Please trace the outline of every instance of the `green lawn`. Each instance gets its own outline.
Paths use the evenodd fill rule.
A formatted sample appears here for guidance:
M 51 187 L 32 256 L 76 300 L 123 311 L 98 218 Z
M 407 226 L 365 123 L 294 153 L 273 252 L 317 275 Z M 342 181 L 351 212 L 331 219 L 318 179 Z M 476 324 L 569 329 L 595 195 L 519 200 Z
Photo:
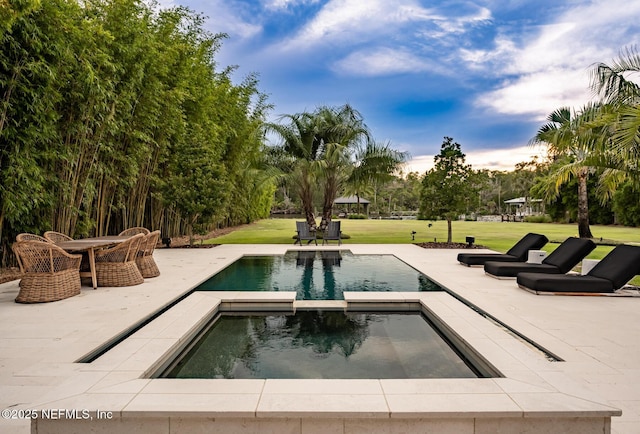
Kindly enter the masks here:
M 497 251 L 505 252 L 526 233 L 531 232 L 545 234 L 551 242 L 543 249 L 551 251 L 557 247 L 558 243 L 571 236 L 577 236 L 577 224 L 518 223 L 512 222 L 480 222 L 454 221 L 453 226 L 453 242 L 465 242 L 465 236 L 475 236 L 476 243 Z M 376 244 L 405 243 L 435 241 L 446 241 L 447 225 L 445 221 L 432 222 L 413 220 L 353 220 L 343 219 L 341 225 L 342 231 L 350 237 L 342 242 L 346 244 Z M 293 244 L 295 232 L 295 219 L 279 219 L 262 220 L 232 232 L 226 235 L 205 241 L 206 243 L 227 244 Z M 600 226 L 592 225 L 591 229 L 594 237 L 607 241 L 640 243 L 640 228 L 633 228 L 613 226 Z M 586 258 L 601 259 L 614 247 L 600 245 Z M 631 282 L 636 285 L 640 285 L 640 275 Z M 414 242 L 411 236 L 412 231 L 416 232 Z M 432 226 L 428 227 L 429 222 Z
M 415 231 L 415 242 L 438 241 L 446 241 L 447 226 L 445 221 L 430 222 L 415 220 L 353 220 L 343 219 L 341 225 L 343 233 L 351 236 L 344 243 L 384 244 L 391 243 L 412 243 L 411 232 Z M 475 236 L 476 243 L 504 253 L 527 232 L 534 232 L 544 234 L 552 241 L 560 242 L 570 236 L 577 236 L 577 225 L 531 223 L 454 221 L 453 226 L 453 242 L 465 242 L 465 236 Z M 209 243 L 226 244 L 293 244 L 293 237 L 295 233 L 295 219 L 265 219 L 226 235 L 205 241 Z M 640 242 L 640 228 L 633 228 L 613 226 L 594 226 L 590 227 L 595 237 L 617 242 Z M 613 248 L 609 246 L 599 246 L 588 258 L 600 259 Z M 558 246 L 551 242 L 545 249 L 551 250 Z M 428 227 L 429 222 L 432 226 Z

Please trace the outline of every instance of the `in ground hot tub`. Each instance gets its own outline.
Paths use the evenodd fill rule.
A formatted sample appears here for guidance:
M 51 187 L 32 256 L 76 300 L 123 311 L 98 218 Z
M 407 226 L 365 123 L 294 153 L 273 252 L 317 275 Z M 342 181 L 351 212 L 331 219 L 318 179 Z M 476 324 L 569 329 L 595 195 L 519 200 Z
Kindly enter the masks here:
M 315 379 L 450 378 L 472 378 L 497 376 L 483 368 L 483 363 L 477 363 L 473 354 L 465 353 L 442 334 L 432 322 L 420 312 L 351 312 L 312 310 L 293 313 L 245 314 L 232 313 L 219 315 L 181 352 L 159 376 L 169 378 L 218 378 L 237 379 L 264 378 Z

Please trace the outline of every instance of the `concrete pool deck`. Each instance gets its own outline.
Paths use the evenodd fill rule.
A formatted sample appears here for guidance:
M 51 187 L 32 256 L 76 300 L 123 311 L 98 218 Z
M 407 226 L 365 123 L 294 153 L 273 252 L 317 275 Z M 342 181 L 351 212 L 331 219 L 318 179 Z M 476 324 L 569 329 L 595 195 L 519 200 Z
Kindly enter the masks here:
M 400 426 L 389 423 L 395 417 L 404 422 L 403 430 L 442 426 L 442 419 L 459 412 L 457 432 L 493 432 L 499 427 L 509 433 L 509 426 L 496 422 L 502 415 L 513 420 L 531 417 L 559 418 L 548 431 L 585 432 L 581 417 L 601 418 L 605 433 L 611 415 L 611 433 L 640 433 L 640 298 L 537 296 L 519 289 L 513 280 L 498 280 L 485 276 L 482 269 L 461 267 L 455 260 L 458 250 L 423 249 L 413 245 L 344 245 L 339 248 L 355 253 L 391 253 L 564 360 L 550 363 L 543 355 L 445 293 L 351 293 L 346 301 L 379 300 L 419 302 L 430 308 L 501 371 L 507 378 L 468 380 L 189 380 L 177 389 L 175 380 L 141 378 L 141 374 L 223 301 L 230 303 L 244 295 L 209 293 L 189 297 L 92 364 L 74 363 L 81 357 L 169 303 L 244 254 L 281 254 L 291 249 L 314 250 L 321 246 L 261 245 L 225 245 L 210 249 L 158 249 L 154 255 L 163 275 L 134 287 L 93 289 L 83 286 L 81 295 L 53 303 L 26 305 L 13 303 L 18 291 L 18 281 L 0 284 L 0 409 L 76 409 L 82 414 L 83 409 L 113 411 L 142 433 L 136 414 L 144 416 L 146 432 L 178 432 L 203 427 L 188 424 L 201 417 L 239 421 L 247 432 L 263 432 L 265 427 L 276 432 L 332 432 L 388 432 Z M 1 433 L 29 433 L 29 419 L 0 419 Z M 91 427 L 101 431 L 118 432 L 108 420 L 94 420 Z M 42 428 L 63 430 L 65 421 L 40 421 Z M 216 392 L 201 393 L 212 381 L 216 383 Z M 181 412 L 169 422 L 165 412 L 174 410 Z M 246 293 L 245 297 L 260 298 L 270 294 Z M 306 416 L 316 420 L 300 426 Z M 278 298 L 287 301 L 287 293 L 279 293 Z M 324 405 L 317 397 L 332 399 Z

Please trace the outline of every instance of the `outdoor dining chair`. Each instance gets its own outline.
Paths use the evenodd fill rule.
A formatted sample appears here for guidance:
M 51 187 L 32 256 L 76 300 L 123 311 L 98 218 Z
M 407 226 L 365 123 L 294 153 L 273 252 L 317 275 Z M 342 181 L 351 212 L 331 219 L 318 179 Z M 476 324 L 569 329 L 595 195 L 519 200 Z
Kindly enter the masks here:
M 95 266 L 97 285 L 102 286 L 116 287 L 137 285 L 143 283 L 144 279 L 136 263 L 137 255 L 140 243 L 144 238 L 144 234 L 137 234 L 126 240 L 111 247 L 106 247 L 95 252 Z
M 23 241 L 33 241 L 50 242 L 48 239 L 39 235 L 30 233 L 21 233 L 16 236 L 16 241 L 20 242 Z
M 23 274 L 19 284 L 20 290 L 15 301 L 19 303 L 36 303 L 58 301 L 79 294 L 81 284 L 79 271 L 81 260 L 81 255 L 69 254 L 50 241 L 17 241 L 11 246 L 18 259 Z
M 297 241 L 293 244 L 300 243 L 301 246 L 304 239 L 309 245 L 313 240 L 317 246 L 316 231 L 311 231 L 307 222 L 300 222 L 296 221 Z
M 44 233 L 44 238 L 45 238 L 51 242 L 56 243 L 65 241 L 69 241 L 73 240 L 73 238 L 62 233 L 53 231 L 48 231 Z
M 328 224 L 323 235 L 323 244 L 329 244 L 329 240 L 337 240 L 339 245 L 341 245 L 341 235 L 342 235 L 340 227 L 342 222 L 338 221 L 332 221 L 328 223 Z
M 141 242 L 136 258 L 136 263 L 144 279 L 145 278 L 150 278 L 160 276 L 160 271 L 153 257 L 153 253 L 160 237 L 160 231 L 156 230 L 144 236 Z
M 138 234 L 148 235 L 150 232 L 149 230 L 143 227 L 133 227 L 125 230 L 119 233 L 119 236 L 130 236 Z

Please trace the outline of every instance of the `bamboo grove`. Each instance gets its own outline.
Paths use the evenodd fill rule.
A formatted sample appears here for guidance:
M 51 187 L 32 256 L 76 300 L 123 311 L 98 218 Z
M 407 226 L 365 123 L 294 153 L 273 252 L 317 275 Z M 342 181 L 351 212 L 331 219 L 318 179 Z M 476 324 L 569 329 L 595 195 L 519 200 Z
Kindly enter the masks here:
M 55 230 L 75 236 L 112 234 L 132 225 L 160 229 L 165 237 L 201 229 L 249 222 L 267 216 L 275 188 L 261 169 L 264 152 L 261 132 L 268 106 L 255 76 L 249 75 L 239 85 L 232 82 L 233 67 L 218 72 L 215 57 L 226 35 L 205 32 L 202 17 L 185 8 L 160 9 L 137 0 L 0 0 L 0 236 L 3 248 L 2 263 L 6 266 L 8 247 L 17 233 Z

